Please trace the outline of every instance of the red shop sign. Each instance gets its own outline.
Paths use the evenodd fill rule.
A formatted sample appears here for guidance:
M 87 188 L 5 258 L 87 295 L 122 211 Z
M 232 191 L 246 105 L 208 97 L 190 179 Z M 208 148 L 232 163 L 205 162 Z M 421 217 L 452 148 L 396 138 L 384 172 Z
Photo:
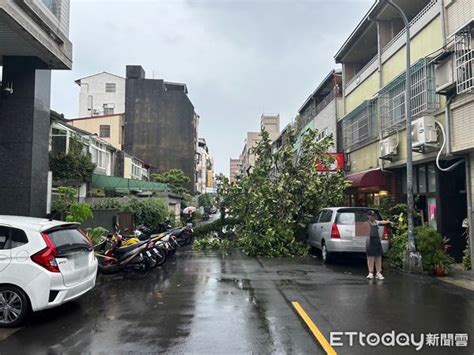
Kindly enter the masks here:
M 323 162 L 318 160 L 316 163 L 316 170 L 319 171 L 333 171 L 344 170 L 345 166 L 345 154 L 343 153 L 327 153 L 328 155 L 334 159 L 333 163 L 328 166 L 326 166 Z

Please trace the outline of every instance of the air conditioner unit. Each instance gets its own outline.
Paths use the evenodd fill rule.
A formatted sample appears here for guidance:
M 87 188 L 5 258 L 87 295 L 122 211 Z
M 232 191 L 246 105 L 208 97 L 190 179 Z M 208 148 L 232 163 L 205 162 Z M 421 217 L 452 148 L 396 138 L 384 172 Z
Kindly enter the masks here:
M 436 88 L 436 92 L 442 94 L 448 91 L 455 86 L 453 60 L 452 56 L 449 56 L 441 62 L 435 66 Z
M 380 141 L 380 158 L 382 159 L 386 159 L 390 160 L 390 158 L 397 156 L 398 152 L 398 141 L 396 136 L 391 136 Z
M 424 116 L 414 120 L 411 125 L 412 125 L 412 147 L 415 149 L 422 149 L 428 146 L 436 144 L 438 140 L 438 137 L 436 127 L 435 120 L 433 116 Z

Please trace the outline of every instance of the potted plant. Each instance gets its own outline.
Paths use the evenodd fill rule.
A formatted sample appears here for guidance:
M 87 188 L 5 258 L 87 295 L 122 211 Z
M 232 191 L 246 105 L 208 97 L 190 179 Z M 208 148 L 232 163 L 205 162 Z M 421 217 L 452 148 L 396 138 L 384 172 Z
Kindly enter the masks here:
M 450 267 L 453 263 L 453 260 L 444 250 L 440 249 L 433 254 L 432 261 L 434 265 L 433 271 L 435 276 L 440 277 L 446 276 L 448 272 Z

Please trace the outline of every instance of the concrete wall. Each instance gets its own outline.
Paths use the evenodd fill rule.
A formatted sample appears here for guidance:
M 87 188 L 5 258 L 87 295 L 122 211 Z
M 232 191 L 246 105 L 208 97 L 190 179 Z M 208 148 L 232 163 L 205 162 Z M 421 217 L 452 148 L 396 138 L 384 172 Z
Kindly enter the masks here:
M 186 93 L 182 90 L 167 90 L 163 80 L 146 79 L 142 76 L 133 74 L 134 67 L 127 66 L 126 95 L 125 134 L 124 150 L 136 156 L 152 165 L 155 171 L 163 172 L 175 168 L 183 170 L 186 176 L 190 177 L 189 190 L 194 191 L 196 132 L 194 108 Z
M 458 152 L 469 149 L 474 149 L 474 96 L 470 94 L 464 94 L 456 97 L 451 106 L 451 114 L 452 128 L 451 132 L 452 144 L 452 152 Z
M 278 115 L 267 115 L 263 114 L 261 118 L 261 128 L 265 128 L 265 129 L 269 134 L 270 139 L 273 141 L 277 139 L 280 133 L 280 116 Z
M 45 65 L 35 58 L 27 57 L 8 57 L 3 59 L 3 81 L 15 83 L 14 92 L 9 95 L 0 95 L 0 167 L 0 214 L 42 217 L 46 215 L 47 205 L 49 158 L 48 159 L 50 122 L 50 98 L 51 70 L 40 70 Z
M 412 64 L 425 57 L 433 53 L 442 47 L 443 43 L 441 17 L 439 16 L 432 21 L 420 32 L 411 40 L 411 62 Z M 382 64 L 382 77 L 384 86 L 405 71 L 406 66 L 405 62 L 406 62 L 405 46 L 399 50 L 389 59 Z
M 240 162 L 239 159 L 230 159 L 230 167 L 229 176 L 230 182 L 236 181 L 235 180 L 235 178 L 239 170 L 239 166 Z
M 132 177 L 132 159 L 129 157 L 124 157 L 124 165 L 123 174 L 123 178 L 131 179 Z
M 197 150 L 198 156 L 199 154 L 199 159 L 196 165 L 196 191 L 200 193 L 205 193 L 207 185 L 208 173 L 208 165 L 211 161 L 210 156 L 206 148 L 202 146 L 198 146 Z
M 106 116 L 102 116 L 90 118 L 85 118 L 72 120 L 68 122 L 73 126 L 94 134 L 100 135 L 100 125 L 110 125 L 110 138 L 102 137 L 100 138 L 109 143 L 117 149 L 122 150 L 123 128 L 124 115 L 120 115 Z
M 474 8 L 472 0 L 445 0 L 445 4 L 447 21 L 447 36 L 450 37 L 455 34 L 458 30 L 465 26 L 468 22 L 474 19 Z
M 91 218 L 81 223 L 81 228 L 85 229 L 89 228 L 93 228 L 100 227 L 104 228 L 111 232 L 113 231 L 114 225 L 116 221 L 117 216 L 120 211 L 112 209 L 108 209 L 106 210 L 93 210 L 93 214 L 95 215 Z
M 125 79 L 121 77 L 107 73 L 101 73 L 80 80 L 79 109 L 79 117 L 88 117 L 94 115 L 104 115 L 104 104 L 110 104 L 115 105 L 114 114 L 123 113 L 125 112 Z M 106 83 L 116 83 L 116 92 L 114 93 L 106 92 Z M 89 110 L 91 107 L 91 101 L 88 96 L 92 96 L 92 110 L 97 110 L 98 114 L 95 114 Z
M 60 0 L 60 10 L 57 17 L 53 15 L 41 1 L 35 0 L 25 0 L 21 2 L 12 0 L 0 0 L 0 40 L 2 44 L 2 51 L 1 55 L 10 56 L 22 56 L 37 57 L 47 64 L 48 69 L 70 69 L 72 66 L 72 44 L 69 39 L 69 0 Z M 11 20 L 21 28 L 12 25 Z
M 376 94 L 379 89 L 379 76 L 378 72 L 373 72 L 367 79 L 360 83 L 356 89 L 352 91 L 349 95 L 345 97 L 345 114 L 349 113 L 357 107 L 364 101 L 372 97 Z
M 357 150 L 350 153 L 349 156 L 350 167 L 351 167 L 350 173 L 355 173 L 376 168 L 378 167 L 379 161 L 379 144 L 380 143 L 376 142 Z

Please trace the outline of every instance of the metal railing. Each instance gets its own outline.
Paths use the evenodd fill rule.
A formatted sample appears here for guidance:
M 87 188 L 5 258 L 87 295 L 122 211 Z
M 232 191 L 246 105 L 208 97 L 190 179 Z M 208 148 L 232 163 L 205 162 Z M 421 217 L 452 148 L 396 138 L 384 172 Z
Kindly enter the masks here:
M 381 132 L 384 137 L 389 135 L 395 131 L 405 128 L 406 113 L 405 110 L 405 73 L 402 73 L 396 78 L 380 90 L 378 98 L 378 108 L 381 124 Z M 429 58 L 423 58 L 413 65 L 410 70 L 412 83 L 411 88 L 411 112 L 413 117 L 420 116 L 437 110 L 439 106 L 438 98 L 436 94 L 435 81 L 434 65 L 430 63 Z
M 379 58 L 377 53 L 373 58 L 349 80 L 345 84 L 345 88 L 347 88 L 352 84 L 360 77 L 362 82 L 366 78 L 362 78 L 362 74 Z M 430 9 L 434 7 L 440 0 L 432 0 L 409 22 L 410 28 L 419 21 L 422 17 L 428 13 Z M 405 29 L 403 28 L 400 32 L 395 35 L 383 48 L 382 53 L 386 52 L 395 42 L 405 35 Z
M 365 101 L 341 120 L 341 126 L 343 146 L 344 151 L 346 152 L 354 150 L 375 141 L 378 137 L 377 106 L 377 99 Z
M 437 4 L 439 0 L 432 0 L 410 21 L 409 24 L 410 28 L 422 18 L 431 8 Z M 400 32 L 393 37 L 384 47 L 382 51 L 383 52 L 384 52 L 395 42 L 400 38 L 405 35 L 406 31 L 404 27 Z M 415 34 L 411 34 L 412 36 Z
M 472 92 L 474 88 L 474 50 L 473 46 L 474 36 L 474 24 L 471 24 L 465 27 L 455 35 L 455 55 L 456 77 L 456 86 L 457 94 Z

